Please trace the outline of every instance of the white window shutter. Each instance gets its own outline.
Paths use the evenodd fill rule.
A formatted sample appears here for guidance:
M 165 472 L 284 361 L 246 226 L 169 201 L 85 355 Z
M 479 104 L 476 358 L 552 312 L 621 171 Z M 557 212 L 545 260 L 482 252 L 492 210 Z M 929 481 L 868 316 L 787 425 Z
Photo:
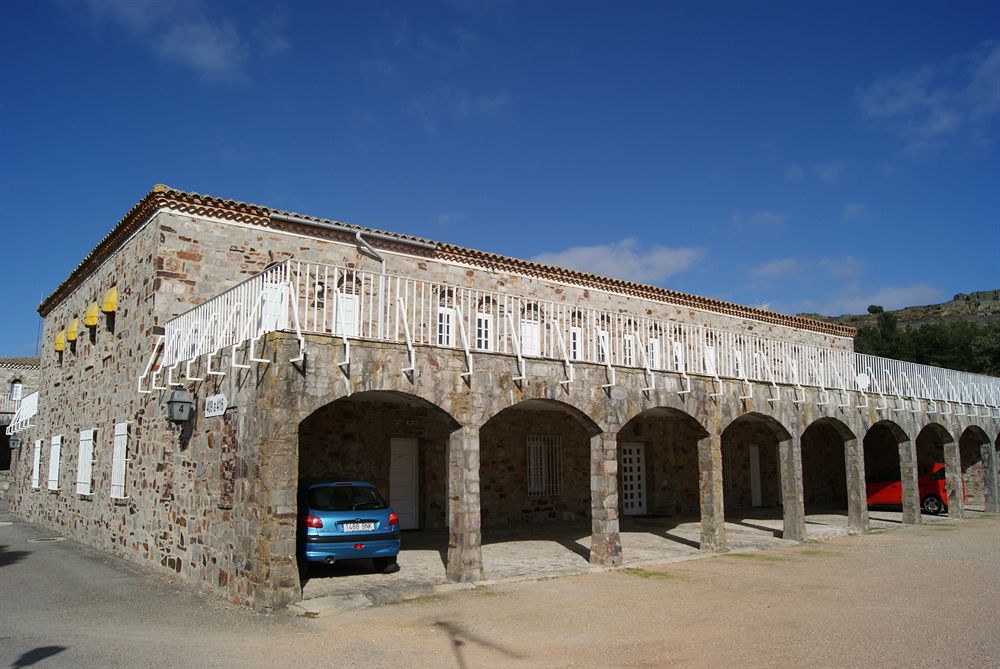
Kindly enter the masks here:
M 54 491 L 59 489 L 59 477 L 60 463 L 62 439 L 62 435 L 57 435 L 52 437 L 50 448 L 50 454 L 48 474 L 48 489 Z
M 356 315 L 357 307 L 357 296 L 353 294 L 341 293 L 338 291 L 335 304 L 334 329 L 334 335 L 356 336 L 357 332 L 357 319 Z
M 525 318 L 521 322 L 521 351 L 522 355 L 531 356 L 536 356 L 540 355 L 540 324 L 538 320 Z
M 96 430 L 92 429 L 80 430 L 79 437 L 79 448 L 76 492 L 81 495 L 90 495 L 92 491 L 93 442 Z
M 37 489 L 40 487 L 40 459 L 42 448 L 42 439 L 36 439 L 33 457 L 32 478 L 32 488 Z
M 111 498 L 122 499 L 126 497 L 126 476 L 128 433 L 128 422 L 115 423 L 112 462 Z

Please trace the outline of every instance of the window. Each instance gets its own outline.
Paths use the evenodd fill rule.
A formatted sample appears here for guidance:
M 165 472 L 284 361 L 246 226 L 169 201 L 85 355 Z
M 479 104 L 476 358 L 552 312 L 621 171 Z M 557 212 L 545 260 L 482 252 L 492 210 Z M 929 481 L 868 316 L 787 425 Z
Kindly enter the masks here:
M 10 383 L 10 388 L 9 395 L 10 399 L 14 401 L 18 401 L 22 399 L 23 386 L 20 380 L 16 379 Z
M 528 435 L 527 440 L 527 456 L 528 496 L 562 495 L 561 437 L 557 435 Z
M 608 362 L 609 346 L 608 330 L 598 330 L 595 346 L 596 349 L 597 363 L 604 364 Z
M 625 335 L 622 340 L 623 348 L 622 364 L 628 366 L 632 366 L 634 357 L 633 352 L 634 339 L 632 335 Z
M 493 351 L 492 319 L 492 315 L 480 313 L 476 315 L 476 348 L 485 351 Z
M 454 309 L 447 307 L 438 307 L 437 330 L 437 345 L 452 347 L 455 345 L 454 331 L 455 313 Z
M 35 440 L 35 446 L 33 455 L 32 478 L 32 488 L 37 489 L 40 487 L 40 459 L 42 448 L 42 439 Z
M 79 437 L 79 447 L 76 492 L 81 495 L 90 495 L 92 491 L 93 444 L 95 434 L 96 430 L 92 429 L 80 430 Z
M 126 495 L 126 475 L 128 435 L 128 422 L 115 423 L 112 462 L 111 497 L 115 499 L 124 499 Z
M 337 292 L 335 302 L 334 327 L 333 335 L 356 336 L 357 330 L 357 295 L 349 293 Z
M 582 329 L 578 327 L 570 327 L 569 354 L 570 360 L 580 360 L 582 352 L 581 350 L 582 340 Z
M 536 356 L 540 355 L 540 321 L 536 318 L 523 318 L 521 321 L 521 351 L 522 355 Z
M 57 435 L 52 437 L 50 447 L 50 453 L 47 488 L 53 492 L 59 489 L 59 477 L 60 463 L 62 439 L 62 435 Z
M 648 341 L 648 364 L 651 369 L 661 369 L 661 352 L 659 339 L 653 338 Z

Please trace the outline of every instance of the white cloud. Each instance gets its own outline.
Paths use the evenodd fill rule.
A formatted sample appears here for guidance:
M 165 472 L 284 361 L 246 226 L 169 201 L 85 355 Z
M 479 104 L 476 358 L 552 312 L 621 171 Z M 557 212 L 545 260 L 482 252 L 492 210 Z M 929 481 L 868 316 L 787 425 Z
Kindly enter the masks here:
M 771 261 L 752 267 L 749 271 L 751 275 L 764 278 L 775 278 L 786 277 L 798 273 L 801 268 L 801 264 L 798 260 L 791 258 L 785 258 Z
M 733 214 L 731 218 L 732 224 L 737 226 L 748 225 L 759 227 L 775 227 L 780 225 L 788 219 L 785 215 L 769 210 L 757 210 L 746 216 L 738 212 Z
M 856 203 L 852 202 L 846 204 L 842 211 L 842 217 L 844 221 L 864 220 L 870 217 L 870 210 L 869 206 L 863 203 Z
M 989 144 L 995 131 L 993 125 L 1000 114 L 1000 42 L 989 40 L 973 51 L 953 56 L 940 63 L 928 64 L 881 78 L 857 90 L 857 99 L 862 114 L 871 121 L 882 124 L 905 139 L 907 150 L 912 153 L 921 153 L 933 150 L 962 135 L 965 130 L 976 143 Z
M 785 171 L 784 175 L 786 180 L 793 183 L 797 183 L 801 182 L 805 174 L 804 168 L 796 163 L 789 166 Z
M 888 310 L 898 309 L 903 307 L 930 304 L 941 302 L 946 296 L 943 291 L 926 284 L 915 284 L 904 286 L 887 286 L 871 291 L 862 291 L 854 284 L 848 284 L 842 293 L 831 300 L 822 308 L 821 313 L 832 315 L 864 313 L 869 305 L 879 305 Z
M 838 258 L 823 258 L 816 264 L 831 277 L 838 279 L 856 281 L 861 275 L 865 267 L 865 262 L 857 258 L 850 256 Z
M 98 27 L 107 24 L 148 49 L 161 60 L 182 66 L 211 81 L 246 81 L 247 77 L 245 70 L 252 54 L 257 52 L 272 55 L 288 50 L 292 45 L 281 30 L 285 22 L 282 12 L 276 11 L 261 19 L 250 31 L 254 36 L 252 49 L 251 41 L 244 38 L 234 22 L 211 17 L 211 11 L 216 7 L 199 0 L 189 0 L 181 5 L 163 0 L 87 0 L 86 8 L 90 18 Z M 176 16 L 184 16 L 183 20 L 177 21 Z
M 575 269 L 611 277 L 646 283 L 657 283 L 691 268 L 706 255 L 706 250 L 698 248 L 672 248 L 659 245 L 646 246 L 631 237 L 619 241 L 600 245 L 571 247 L 562 251 L 537 255 L 532 259 L 537 262 Z
M 846 167 L 844 162 L 839 160 L 825 163 L 818 163 L 814 165 L 813 170 L 814 174 L 823 182 L 829 184 L 837 183 L 844 174 Z
M 454 223 L 458 223 L 464 220 L 466 216 L 464 212 L 444 212 L 437 215 L 436 221 L 439 225 L 446 226 Z
M 417 119 L 428 137 L 434 137 L 443 121 L 450 119 L 467 120 L 495 116 L 511 105 L 511 96 L 505 89 L 492 94 L 474 95 L 467 91 L 448 87 L 440 87 L 412 98 L 407 106 L 409 113 Z

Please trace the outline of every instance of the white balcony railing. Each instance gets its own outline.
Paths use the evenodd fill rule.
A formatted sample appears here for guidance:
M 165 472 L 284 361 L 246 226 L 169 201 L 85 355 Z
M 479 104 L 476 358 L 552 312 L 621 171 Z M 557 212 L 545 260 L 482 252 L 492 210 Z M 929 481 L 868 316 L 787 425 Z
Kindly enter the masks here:
M 5 394 L 0 397 L 0 414 L 12 414 L 16 413 L 20 405 L 21 401 L 20 399 L 14 399 L 10 397 L 10 395 Z
M 205 356 L 207 368 L 198 373 L 223 374 L 219 354 L 230 348 L 230 364 L 240 366 L 254 359 L 256 341 L 268 331 L 289 330 L 302 334 L 326 334 L 349 340 L 374 340 L 428 346 L 465 350 L 470 367 L 476 353 L 496 353 L 516 355 L 518 360 L 540 358 L 564 362 L 571 381 L 575 362 L 605 365 L 613 385 L 616 366 L 645 369 L 653 387 L 658 373 L 666 372 L 681 376 L 683 390 L 688 375 L 743 381 L 746 392 L 752 392 L 751 382 L 770 384 L 772 400 L 782 397 L 776 386 L 790 386 L 794 391 L 784 397 L 802 402 L 802 387 L 820 388 L 820 401 L 848 402 L 848 390 L 872 396 L 882 407 L 906 408 L 909 401 L 945 402 L 1000 409 L 1000 379 L 872 356 L 836 349 L 611 310 L 321 264 L 283 261 L 170 321 L 139 383 L 180 385 L 195 376 L 190 364 Z M 655 313 L 663 305 L 649 300 L 627 298 L 635 313 Z M 239 363 L 236 348 L 248 343 L 249 347 Z

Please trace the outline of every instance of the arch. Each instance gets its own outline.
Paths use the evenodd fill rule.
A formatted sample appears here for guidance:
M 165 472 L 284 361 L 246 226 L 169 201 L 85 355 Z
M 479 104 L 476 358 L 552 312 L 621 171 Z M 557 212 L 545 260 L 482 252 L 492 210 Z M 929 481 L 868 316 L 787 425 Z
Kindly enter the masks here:
M 867 440 L 869 436 L 880 431 L 885 431 L 892 439 L 896 444 L 910 441 L 910 437 L 898 424 L 893 421 L 887 420 L 881 420 L 871 425 L 866 432 L 865 439 Z
M 699 442 L 708 437 L 709 433 L 697 419 L 682 410 L 659 405 L 642 411 L 627 421 L 617 433 L 619 509 L 624 521 L 637 516 L 652 516 L 663 521 L 644 520 L 642 528 L 633 523 L 623 525 L 622 531 L 651 532 L 653 522 L 671 529 L 683 518 L 692 519 L 699 517 L 701 509 L 700 489 Z
M 335 400 L 329 404 L 346 399 L 354 399 L 364 401 L 373 401 L 394 404 L 400 403 L 422 408 L 427 410 L 448 426 L 450 432 L 461 427 L 460 423 L 448 412 L 427 399 L 412 394 L 394 390 L 367 390 L 353 393 L 347 396 Z
M 986 510 L 988 497 L 991 502 L 995 497 L 996 478 L 988 469 L 994 466 L 995 459 L 989 451 L 991 447 L 989 437 L 979 425 L 968 425 L 960 435 L 958 441 L 960 463 L 963 485 L 967 497 L 966 502 L 967 507 L 979 510 Z
M 941 444 L 951 443 L 955 441 L 949 430 L 937 422 L 931 422 L 923 427 L 918 434 L 917 439 L 926 438 L 932 438 Z
M 960 436 L 960 440 L 964 439 L 968 439 L 970 443 L 974 443 L 978 445 L 991 443 L 989 436 L 983 428 L 977 425 L 968 425 Z
M 803 432 L 803 436 L 812 429 L 819 429 L 827 427 L 833 430 L 842 440 L 846 441 L 858 438 L 851 428 L 837 418 L 831 417 L 822 417 L 810 423 Z
M 501 415 L 512 410 L 531 410 L 550 411 L 564 414 L 572 417 L 584 427 L 590 436 L 596 436 L 604 431 L 597 422 L 584 412 L 571 404 L 548 398 L 528 398 L 505 407 L 488 418 L 484 423 L 484 427 Z
M 792 439 L 792 435 L 784 425 L 775 418 L 766 414 L 758 412 L 750 412 L 737 417 L 721 432 L 724 439 L 727 432 L 739 425 L 752 424 L 759 425 L 767 429 L 778 442 L 785 441 Z

